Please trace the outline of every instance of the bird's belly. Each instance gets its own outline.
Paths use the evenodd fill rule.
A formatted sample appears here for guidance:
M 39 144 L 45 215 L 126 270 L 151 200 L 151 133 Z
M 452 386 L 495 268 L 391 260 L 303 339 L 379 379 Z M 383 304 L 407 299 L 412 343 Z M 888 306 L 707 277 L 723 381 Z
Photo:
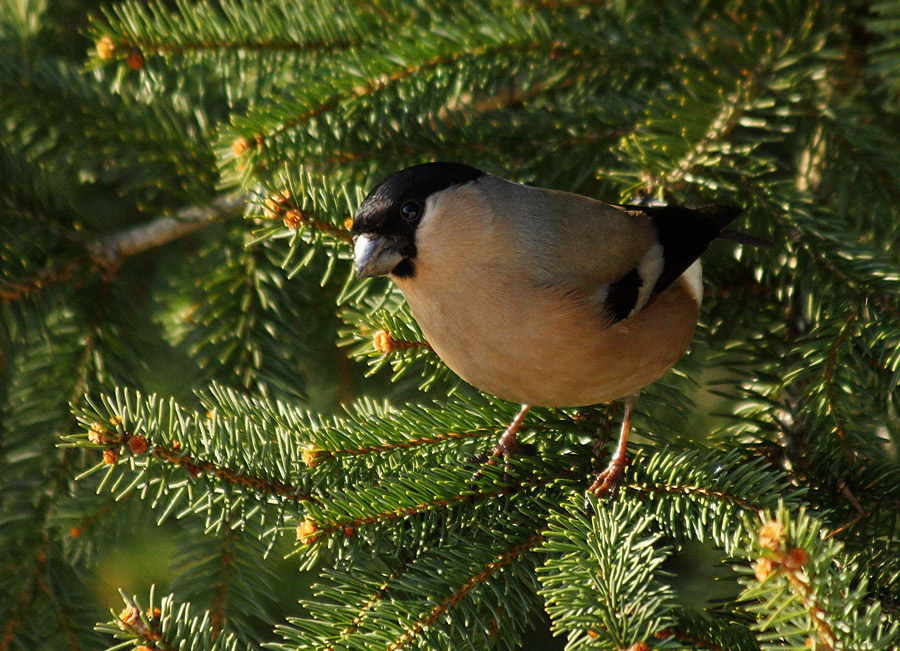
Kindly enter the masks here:
M 455 373 L 482 391 L 514 402 L 542 406 L 581 406 L 610 401 L 636 392 L 662 375 L 683 355 L 689 344 L 696 326 L 698 304 L 680 279 L 645 309 L 632 317 L 610 326 L 597 310 L 567 296 L 535 293 L 530 301 L 513 301 L 508 291 L 491 295 L 475 287 L 469 292 L 422 293 L 419 287 L 401 287 L 419 324 L 435 351 Z

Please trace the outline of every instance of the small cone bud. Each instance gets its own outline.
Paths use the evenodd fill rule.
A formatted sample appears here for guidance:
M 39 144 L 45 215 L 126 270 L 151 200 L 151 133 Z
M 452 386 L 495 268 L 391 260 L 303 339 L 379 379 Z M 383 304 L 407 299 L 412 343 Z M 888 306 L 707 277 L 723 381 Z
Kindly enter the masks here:
M 774 566 L 771 560 L 763 557 L 758 559 L 755 562 L 753 568 L 755 577 L 759 582 L 763 582 L 769 575 L 772 571 Z
M 303 225 L 303 215 L 301 211 L 297 209 L 290 209 L 285 214 L 283 218 L 283 222 L 286 227 L 292 229 L 296 229 Z
M 384 330 L 381 330 L 375 334 L 373 338 L 373 344 L 376 350 L 382 353 L 387 354 L 391 353 L 395 348 L 393 339 L 388 331 Z
M 302 460 L 308 468 L 313 468 L 320 462 L 320 458 L 321 451 L 317 449 L 314 445 L 310 443 L 304 447 L 301 453 Z
M 113 57 L 115 49 L 115 45 L 112 38 L 108 35 L 106 35 L 101 38 L 95 44 L 98 56 L 102 59 L 109 59 Z
M 773 551 L 777 551 L 781 549 L 784 536 L 784 531 L 782 525 L 776 521 L 768 521 L 760 530 L 758 540 L 760 546 Z
M 250 145 L 249 141 L 242 137 L 234 140 L 231 146 L 232 151 L 235 156 L 240 156 L 248 150 L 250 149 Z
M 140 70 L 144 65 L 145 61 L 144 57 L 139 49 L 133 48 L 130 52 L 126 60 L 127 65 L 134 70 Z
M 804 548 L 792 548 L 786 555 L 783 561 L 785 567 L 792 570 L 797 570 L 802 568 L 809 562 L 809 554 Z
M 133 455 L 139 456 L 147 452 L 149 448 L 149 442 L 145 437 L 138 435 L 129 438 L 128 443 L 129 449 Z
M 314 537 L 319 527 L 310 519 L 306 519 L 297 527 L 297 539 L 306 544 L 310 544 L 314 541 Z
M 128 606 L 123 609 L 119 616 L 119 628 L 123 630 L 128 630 L 140 634 L 145 632 L 146 628 L 140 618 L 140 611 L 134 606 Z
M 104 451 L 102 456 L 104 464 L 111 465 L 115 465 L 117 462 L 120 455 L 118 451 L 114 449 L 108 449 Z
M 266 200 L 265 207 L 265 213 L 267 217 L 273 219 L 281 216 L 284 211 L 285 206 L 290 202 L 291 198 L 289 191 L 285 189 L 278 194 L 274 195 Z

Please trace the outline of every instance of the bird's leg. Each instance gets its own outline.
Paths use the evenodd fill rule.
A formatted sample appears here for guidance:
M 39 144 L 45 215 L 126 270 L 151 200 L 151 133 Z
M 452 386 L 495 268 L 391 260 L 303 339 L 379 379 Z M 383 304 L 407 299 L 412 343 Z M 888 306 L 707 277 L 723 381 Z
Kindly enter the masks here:
M 607 468 L 596 476 L 587 491 L 597 497 L 606 494 L 615 497 L 624 474 L 624 470 L 627 463 L 626 452 L 627 439 L 630 428 L 631 414 L 636 400 L 635 396 L 627 396 L 624 401 L 624 414 L 618 444 Z
M 497 464 L 498 460 L 501 456 L 507 460 L 524 446 L 517 441 L 517 434 L 527 414 L 530 409 L 530 405 L 523 405 L 520 411 L 513 421 L 500 437 L 495 446 L 487 457 L 487 465 L 493 466 Z M 473 482 L 481 478 L 484 474 L 479 470 L 472 475 Z

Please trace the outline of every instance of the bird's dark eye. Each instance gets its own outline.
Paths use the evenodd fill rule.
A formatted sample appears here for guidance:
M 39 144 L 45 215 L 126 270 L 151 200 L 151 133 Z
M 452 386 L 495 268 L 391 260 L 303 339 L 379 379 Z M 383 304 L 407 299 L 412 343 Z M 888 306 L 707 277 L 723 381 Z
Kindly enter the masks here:
M 419 215 L 421 209 L 419 205 L 415 202 L 410 201 L 402 205 L 401 210 L 401 214 L 403 218 L 408 221 L 412 221 L 416 219 Z

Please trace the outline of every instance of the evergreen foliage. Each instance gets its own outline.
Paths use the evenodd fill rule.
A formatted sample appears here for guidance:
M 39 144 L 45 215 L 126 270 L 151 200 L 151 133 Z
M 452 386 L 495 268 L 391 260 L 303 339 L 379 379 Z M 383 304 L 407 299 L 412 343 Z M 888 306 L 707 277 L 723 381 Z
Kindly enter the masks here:
M 694 3 L 575 0 L 265 0 L 96 1 L 0 0 L 0 649 L 228 650 L 233 649 L 530 648 L 542 620 L 573 649 L 754 649 L 883 650 L 900 648 L 900 28 L 897 1 L 717 0 Z M 716 243 L 705 258 L 706 296 L 692 352 L 638 402 L 625 482 L 615 501 L 592 501 L 594 517 L 584 515 L 584 488 L 605 459 L 619 421 L 616 404 L 580 409 L 534 409 L 523 436 L 537 451 L 471 480 L 478 460 L 518 409 L 458 382 L 431 350 L 396 289 L 384 280 L 353 279 L 348 219 L 372 184 L 401 167 L 436 159 L 463 161 L 516 180 L 617 201 L 645 197 L 689 204 L 728 202 L 746 208 L 740 229 L 773 241 L 771 250 Z M 107 623 L 91 583 L 125 532 L 152 530 L 162 522 L 179 528 L 169 596 L 125 598 Z M 717 581 L 696 577 L 680 556 L 698 544 L 732 568 Z M 297 605 L 282 574 L 285 552 L 290 573 L 315 572 L 320 583 Z

